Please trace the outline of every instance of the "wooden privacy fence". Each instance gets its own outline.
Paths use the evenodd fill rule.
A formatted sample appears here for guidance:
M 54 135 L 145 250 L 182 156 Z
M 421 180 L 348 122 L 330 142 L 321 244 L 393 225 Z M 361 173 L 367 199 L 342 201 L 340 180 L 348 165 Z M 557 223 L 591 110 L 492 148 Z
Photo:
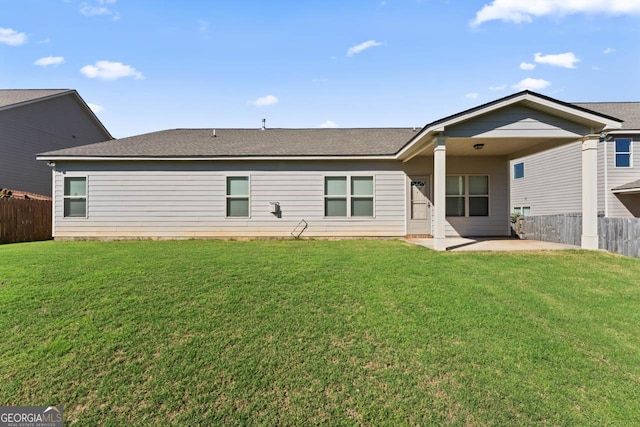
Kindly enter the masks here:
M 568 244 L 580 246 L 582 231 L 582 214 L 569 214 L 521 217 L 520 238 Z M 614 252 L 640 259 L 640 218 L 612 218 L 598 217 L 599 248 L 610 252 Z
M 20 199 L 8 198 L 2 198 L 0 201 L 0 243 L 8 243 L 23 242 L 52 239 L 52 202 L 47 200 Z

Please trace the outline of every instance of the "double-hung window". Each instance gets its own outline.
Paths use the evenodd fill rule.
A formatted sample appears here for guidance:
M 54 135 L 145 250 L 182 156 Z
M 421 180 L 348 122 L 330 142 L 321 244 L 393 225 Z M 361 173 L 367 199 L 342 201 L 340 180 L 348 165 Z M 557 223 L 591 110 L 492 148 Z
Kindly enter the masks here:
M 446 216 L 455 217 L 489 216 L 489 177 L 486 175 L 460 175 L 456 176 L 446 176 Z
M 619 138 L 615 140 L 615 167 L 620 168 L 627 168 L 632 166 L 632 138 Z
M 87 192 L 86 177 L 64 177 L 64 217 L 87 217 Z
M 324 188 L 324 215 L 327 217 L 374 217 L 374 180 L 372 176 L 332 176 L 330 177 L 325 177 Z
M 226 217 L 249 217 L 249 176 L 235 176 L 233 177 L 227 177 L 226 182 Z

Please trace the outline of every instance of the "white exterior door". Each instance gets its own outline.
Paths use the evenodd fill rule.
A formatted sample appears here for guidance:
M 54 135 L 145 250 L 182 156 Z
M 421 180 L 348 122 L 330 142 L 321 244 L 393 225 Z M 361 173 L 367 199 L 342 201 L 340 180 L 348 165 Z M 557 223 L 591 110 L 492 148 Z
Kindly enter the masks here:
M 431 235 L 431 203 L 429 198 L 430 186 L 430 181 L 428 176 L 409 176 L 407 182 L 407 199 L 408 203 L 407 210 L 407 234 L 412 235 Z

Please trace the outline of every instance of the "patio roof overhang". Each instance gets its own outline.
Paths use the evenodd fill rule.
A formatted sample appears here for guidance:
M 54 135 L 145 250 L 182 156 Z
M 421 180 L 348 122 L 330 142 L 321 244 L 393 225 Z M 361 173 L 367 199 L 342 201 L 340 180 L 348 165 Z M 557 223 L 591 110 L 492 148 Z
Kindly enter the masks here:
M 503 156 L 509 160 L 577 141 L 589 135 L 621 129 L 621 120 L 579 107 L 528 91 L 524 91 L 445 118 L 427 125 L 397 154 L 400 160 L 407 161 L 417 156 L 433 155 L 436 138 L 447 138 L 447 156 Z M 473 148 L 478 144 L 482 144 L 482 149 Z

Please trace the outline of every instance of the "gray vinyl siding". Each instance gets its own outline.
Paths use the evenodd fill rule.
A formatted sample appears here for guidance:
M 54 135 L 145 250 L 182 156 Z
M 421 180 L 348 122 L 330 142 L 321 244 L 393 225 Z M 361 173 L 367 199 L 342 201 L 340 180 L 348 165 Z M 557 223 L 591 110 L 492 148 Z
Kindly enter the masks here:
M 581 142 L 578 141 L 567 145 L 515 160 L 511 162 L 511 208 L 526 206 L 531 206 L 531 215 L 550 215 L 564 213 L 582 212 L 582 161 Z M 608 198 L 609 210 L 608 217 L 640 217 L 640 195 L 617 195 L 611 192 L 612 188 L 640 179 L 640 144 L 638 140 L 633 141 L 631 168 L 615 168 L 615 142 L 611 140 L 606 142 L 608 177 L 607 188 L 605 188 L 605 170 L 604 166 L 605 152 L 604 143 L 598 144 L 598 211 L 603 216 L 605 211 L 605 197 Z M 520 179 L 513 178 L 513 165 L 524 161 L 525 177 Z
M 134 164 L 124 163 L 66 164 L 56 174 L 55 237 L 259 237 L 264 236 L 287 237 L 303 218 L 309 225 L 303 236 L 401 236 L 405 234 L 405 174 L 395 163 L 324 164 L 319 162 L 298 163 L 216 162 L 151 162 Z M 374 218 L 324 218 L 324 176 L 338 176 L 362 175 L 374 177 L 375 189 Z M 87 218 L 63 218 L 63 176 L 87 176 L 88 182 Z M 250 176 L 250 218 L 226 218 L 226 176 Z M 278 202 L 281 207 L 281 218 L 270 213 L 270 202 Z
M 0 188 L 8 188 L 51 196 L 52 187 L 51 180 L 51 169 L 46 162 L 36 161 L 36 154 L 47 151 L 102 141 L 109 138 L 72 95 L 63 95 L 58 97 L 0 111 Z
M 582 212 L 582 164 L 581 143 L 580 141 L 511 161 L 510 171 L 511 185 L 511 208 L 527 206 L 531 208 L 531 215 L 548 215 L 573 212 Z M 513 176 L 513 164 L 524 162 L 524 177 L 516 180 Z
M 269 162 L 57 162 L 55 175 L 54 234 L 56 238 L 111 238 L 160 237 L 173 238 L 206 237 L 287 237 L 303 218 L 309 225 L 303 237 L 397 237 L 406 235 L 406 198 L 407 174 L 433 175 L 433 157 L 419 157 L 407 163 L 393 161 Z M 450 218 L 447 224 L 447 235 L 506 235 L 508 228 L 508 179 L 507 162 L 500 158 L 452 158 L 448 160 L 448 174 L 488 174 L 490 178 L 490 218 Z M 374 176 L 374 218 L 324 218 L 324 176 Z M 226 218 L 226 176 L 250 176 L 250 218 Z M 86 176 L 88 189 L 87 204 L 87 218 L 63 218 L 63 184 L 65 176 Z M 281 218 L 270 213 L 270 202 L 278 202 L 281 207 Z
M 630 137 L 634 139 L 632 143 L 632 167 L 628 168 L 615 168 L 615 140 L 607 141 L 607 153 L 608 179 L 607 186 L 611 189 L 640 179 L 640 137 L 637 135 L 632 136 L 616 135 L 615 138 L 621 138 Z M 609 217 L 640 217 L 640 194 L 615 194 L 609 191 L 607 196 L 609 203 Z M 604 149 L 601 147 L 599 160 L 604 158 Z M 599 181 L 605 181 L 602 177 Z M 598 176 L 603 177 L 603 175 Z
M 590 132 L 589 128 L 543 112 L 522 106 L 515 105 L 491 112 L 474 119 L 465 121 L 446 130 L 445 136 L 458 138 L 463 137 L 502 138 L 549 138 L 564 137 L 577 138 Z

